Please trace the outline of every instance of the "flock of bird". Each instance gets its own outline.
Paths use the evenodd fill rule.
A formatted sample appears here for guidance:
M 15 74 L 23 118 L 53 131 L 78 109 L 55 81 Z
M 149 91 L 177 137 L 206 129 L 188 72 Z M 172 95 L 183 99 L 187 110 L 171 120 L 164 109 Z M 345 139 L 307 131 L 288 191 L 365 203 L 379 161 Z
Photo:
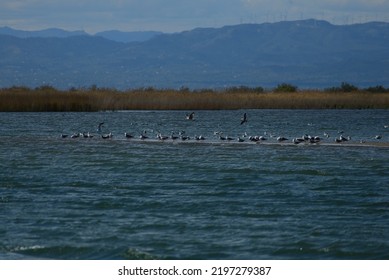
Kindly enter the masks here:
M 216 139 L 223 141 L 231 141 L 244 142 L 246 141 L 262 143 L 270 138 L 276 139 L 276 141 L 281 143 L 289 140 L 288 138 L 281 136 L 276 136 L 265 132 L 264 135 L 258 136 L 260 135 L 250 136 L 246 132 L 237 137 L 225 136 L 223 132 L 219 131 L 215 131 L 213 134 Z M 168 140 L 180 140 L 182 141 L 191 140 L 202 141 L 207 139 L 201 135 L 196 135 L 193 137 L 186 135 L 185 131 L 176 132 L 172 131 L 170 135 L 164 135 L 158 131 L 154 139 L 163 141 Z M 322 142 L 322 137 L 318 136 L 313 136 L 306 134 L 302 136 L 291 139 L 291 143 L 298 145 L 302 143 L 309 144 L 316 144 Z M 89 132 L 85 133 L 75 133 L 69 136 L 68 134 L 61 134 L 61 138 L 92 138 L 95 136 Z M 102 133 L 104 122 L 98 124 L 96 131 L 101 139 L 109 139 L 113 138 L 113 133 Z M 343 131 L 339 131 L 337 136 L 334 140 L 335 143 L 343 143 L 351 140 L 351 136 L 343 137 Z M 152 136 L 149 136 L 148 131 L 146 130 L 138 134 L 139 140 L 153 139 Z M 244 113 L 240 121 L 240 126 L 248 122 L 248 118 L 246 113 Z M 123 136 L 127 139 L 136 138 L 135 134 L 125 132 Z M 193 112 L 185 115 L 187 120 L 194 120 L 195 113 Z M 382 135 L 377 135 L 372 138 L 378 140 L 382 139 Z M 324 132 L 323 138 L 331 138 L 328 133 Z M 365 141 L 361 139 L 360 143 L 365 143 Z M 389 126 L 384 126 L 384 128 L 389 128 Z

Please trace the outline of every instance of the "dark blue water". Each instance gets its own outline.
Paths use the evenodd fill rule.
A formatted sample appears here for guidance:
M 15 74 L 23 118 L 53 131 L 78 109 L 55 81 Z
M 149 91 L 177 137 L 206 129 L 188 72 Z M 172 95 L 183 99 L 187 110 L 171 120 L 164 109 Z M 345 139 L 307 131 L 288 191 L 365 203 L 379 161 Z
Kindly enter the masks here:
M 389 259 L 389 127 L 389 110 L 383 110 L 308 110 L 248 110 L 248 123 L 239 125 L 243 111 L 196 111 L 194 121 L 186 121 L 184 111 L 145 112 L 53 113 L 0 113 L 0 259 L 227 259 Z M 188 136 L 203 135 L 206 141 L 160 141 L 154 138 L 158 131 L 168 136 L 173 131 L 184 131 Z M 320 144 L 291 144 L 291 139 L 305 134 L 318 135 L 323 139 Z M 245 132 L 249 135 L 266 135 L 268 140 L 261 144 L 248 141 L 237 143 L 236 138 Z M 104 122 L 103 133 L 113 132 L 113 139 L 102 139 L 96 131 L 99 122 Z M 76 132 L 91 132 L 95 137 L 71 139 L 70 135 Z M 341 134 L 352 138 L 349 142 L 334 145 L 334 139 Z M 213 134 L 216 130 L 235 139 L 229 142 L 220 140 Z M 144 129 L 153 140 L 140 141 L 138 137 Z M 136 138 L 129 140 L 124 137 L 124 132 L 131 132 Z M 278 144 L 277 136 L 287 137 L 285 144 Z M 67 133 L 69 137 L 62 139 L 61 133 Z

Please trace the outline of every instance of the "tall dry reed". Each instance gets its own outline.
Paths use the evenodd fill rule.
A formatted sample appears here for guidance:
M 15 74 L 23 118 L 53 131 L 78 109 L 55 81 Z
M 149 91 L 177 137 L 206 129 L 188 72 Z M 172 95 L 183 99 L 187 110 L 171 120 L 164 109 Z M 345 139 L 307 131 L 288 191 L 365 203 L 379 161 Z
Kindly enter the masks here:
M 223 91 L 203 90 L 199 92 L 176 90 L 138 90 L 118 91 L 111 89 L 75 89 L 67 91 L 61 91 L 50 87 L 46 87 L 34 89 L 16 87 L 5 89 L 0 89 L 0 111 L 89 111 L 112 110 L 210 110 L 233 109 L 352 109 L 389 109 L 389 93 L 372 93 L 360 91 L 350 92 L 301 91 L 297 92 L 266 92 L 262 93 L 246 91 Z

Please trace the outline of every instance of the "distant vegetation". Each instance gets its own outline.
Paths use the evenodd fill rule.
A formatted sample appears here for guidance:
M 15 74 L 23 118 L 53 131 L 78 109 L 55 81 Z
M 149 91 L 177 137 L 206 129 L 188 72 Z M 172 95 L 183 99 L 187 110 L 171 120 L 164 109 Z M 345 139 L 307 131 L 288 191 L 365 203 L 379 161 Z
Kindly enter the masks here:
M 389 109 L 389 89 L 382 86 L 378 86 L 360 89 L 353 85 L 344 82 L 340 86 L 322 90 L 299 90 L 297 86 L 284 83 L 273 89 L 266 90 L 261 87 L 250 88 L 245 86 L 228 88 L 220 90 L 207 89 L 197 90 L 191 90 L 187 87 L 183 87 L 177 90 L 169 89 L 156 89 L 152 87 L 119 91 L 115 89 L 93 87 L 85 88 L 72 88 L 65 91 L 57 89 L 51 86 L 43 86 L 32 89 L 27 87 L 14 87 L 0 89 L 0 111 L 6 112 L 17 111 L 90 111 L 113 110 L 210 110 L 233 109 L 346 109 Z

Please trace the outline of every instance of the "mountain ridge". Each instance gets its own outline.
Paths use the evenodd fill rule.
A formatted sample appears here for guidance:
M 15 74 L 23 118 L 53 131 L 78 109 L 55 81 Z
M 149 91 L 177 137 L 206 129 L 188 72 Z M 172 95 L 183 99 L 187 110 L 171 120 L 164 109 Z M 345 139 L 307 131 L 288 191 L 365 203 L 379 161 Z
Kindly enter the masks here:
M 177 88 L 184 86 L 192 88 L 216 88 L 241 85 L 270 87 L 285 82 L 294 84 L 300 87 L 320 88 L 333 86 L 345 81 L 361 86 L 389 85 L 389 23 L 375 22 L 340 26 L 317 20 L 306 20 L 274 23 L 233 25 L 219 28 L 200 28 L 172 34 L 159 34 L 143 41 L 122 43 L 97 36 L 74 36 L 62 38 L 19 38 L 0 35 L 0 87 L 17 85 L 36 86 L 47 84 L 60 88 L 79 87 L 94 85 L 121 89 L 138 87 Z
M 51 28 L 39 30 L 32 31 L 28 31 L 16 29 L 6 26 L 0 28 L 0 35 L 7 35 L 16 37 L 21 38 L 65 38 L 75 36 L 95 36 L 102 37 L 109 40 L 126 43 L 133 42 L 139 42 L 148 40 L 154 37 L 164 33 L 157 31 L 132 31 L 128 32 L 116 30 L 111 30 L 103 31 L 92 34 L 86 32 L 82 30 L 70 31 L 58 28 Z

